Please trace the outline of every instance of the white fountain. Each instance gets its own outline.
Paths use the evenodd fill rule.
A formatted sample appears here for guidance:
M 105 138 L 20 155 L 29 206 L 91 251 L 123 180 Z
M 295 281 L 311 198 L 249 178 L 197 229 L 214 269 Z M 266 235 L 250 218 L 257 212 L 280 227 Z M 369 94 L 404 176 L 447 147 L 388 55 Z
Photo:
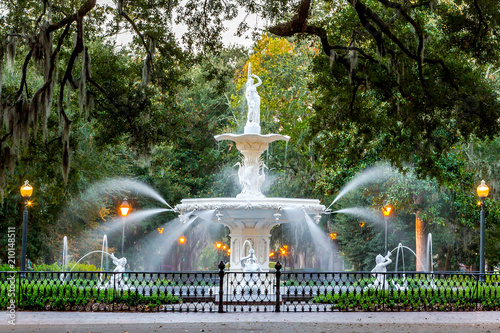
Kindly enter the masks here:
M 250 249 L 253 249 L 257 264 L 263 271 L 269 271 L 270 231 L 274 226 L 290 221 L 289 212 L 293 212 L 296 217 L 297 211 L 305 213 L 309 219 L 312 214 L 317 224 L 326 207 L 320 204 L 318 199 L 267 198 L 261 191 L 261 187 L 265 180 L 265 172 L 266 167 L 261 158 L 263 152 L 267 150 L 269 143 L 280 140 L 288 141 L 290 137 L 285 135 L 273 134 L 261 134 L 260 119 L 260 97 L 256 89 L 262 82 L 258 76 L 251 74 L 251 69 L 249 64 L 246 96 L 248 107 L 248 119 L 243 134 L 235 134 L 229 133 L 215 136 L 216 141 L 229 140 L 235 142 L 237 148 L 243 155 L 238 171 L 239 182 L 243 191 L 234 198 L 208 198 L 184 199 L 174 209 L 183 215 L 198 214 L 205 212 L 210 212 L 209 217 L 213 222 L 220 223 L 229 228 L 231 241 L 230 267 L 231 271 L 244 271 L 240 260 L 250 254 Z M 253 83 L 256 78 L 258 83 Z

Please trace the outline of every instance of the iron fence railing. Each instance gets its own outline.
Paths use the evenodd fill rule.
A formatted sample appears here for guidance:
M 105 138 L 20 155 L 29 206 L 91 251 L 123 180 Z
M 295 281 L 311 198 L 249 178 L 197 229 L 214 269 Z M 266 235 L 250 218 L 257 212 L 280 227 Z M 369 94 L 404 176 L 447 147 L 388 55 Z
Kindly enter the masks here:
M 202 272 L 27 272 L 0 272 L 0 307 L 5 309 L 14 304 L 17 309 L 24 310 L 92 311 L 141 311 L 162 312 L 166 311 L 221 312 L 254 311 L 272 312 L 289 311 L 297 312 L 326 311 L 437 311 L 500 310 L 500 274 L 455 273 L 391 272 L 374 274 L 370 272 L 281 272 L 281 265 L 277 262 L 276 269 L 268 272 L 238 272 L 226 271 L 222 262 L 218 271 Z

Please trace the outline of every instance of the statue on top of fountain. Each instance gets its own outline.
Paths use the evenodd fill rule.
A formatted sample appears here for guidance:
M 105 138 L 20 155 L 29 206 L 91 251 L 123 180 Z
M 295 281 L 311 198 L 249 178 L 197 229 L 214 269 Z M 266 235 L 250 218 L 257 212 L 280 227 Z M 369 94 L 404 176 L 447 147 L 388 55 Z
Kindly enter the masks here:
M 245 133 L 254 134 L 260 134 L 261 130 L 260 123 L 260 97 L 258 93 L 256 88 L 262 84 L 261 79 L 257 75 L 251 74 L 251 62 L 248 65 L 248 72 L 247 79 L 245 96 L 246 96 L 248 108 L 247 121 L 244 131 Z M 257 81 L 257 83 L 254 83 L 254 77 Z
M 266 166 L 261 158 L 262 153 L 268 149 L 269 143 L 280 140 L 288 141 L 291 137 L 279 134 L 261 134 L 260 117 L 260 97 L 257 91 L 257 87 L 261 85 L 262 81 L 257 75 L 251 74 L 251 65 L 249 62 L 245 96 L 247 100 L 248 110 L 247 120 L 243 134 L 238 134 L 228 133 L 215 136 L 216 141 L 226 140 L 230 140 L 236 143 L 236 148 L 240 151 L 243 156 L 242 161 L 235 164 L 239 165 L 238 174 L 239 182 L 242 188 L 242 192 L 236 198 L 266 198 L 261 190 L 266 178 L 265 172 Z

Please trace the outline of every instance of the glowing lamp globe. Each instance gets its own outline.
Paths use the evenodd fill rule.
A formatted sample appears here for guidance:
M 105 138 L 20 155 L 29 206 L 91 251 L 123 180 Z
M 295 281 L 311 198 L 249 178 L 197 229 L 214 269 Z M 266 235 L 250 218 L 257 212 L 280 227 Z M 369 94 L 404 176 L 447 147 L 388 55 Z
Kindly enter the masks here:
M 124 217 L 126 217 L 129 213 L 131 209 L 131 207 L 126 198 L 125 198 L 119 208 L 120 215 Z
M 387 217 L 388 216 L 390 215 L 393 209 L 392 207 L 388 205 L 388 206 L 383 207 L 382 210 L 383 215 Z
M 33 187 L 28 183 L 30 182 L 26 180 L 24 185 L 21 187 L 20 191 L 23 198 L 28 199 L 30 198 L 33 192 Z
M 482 180 L 480 185 L 477 188 L 477 193 L 480 198 L 484 198 L 488 196 L 489 192 L 489 188 L 486 184 L 484 180 Z

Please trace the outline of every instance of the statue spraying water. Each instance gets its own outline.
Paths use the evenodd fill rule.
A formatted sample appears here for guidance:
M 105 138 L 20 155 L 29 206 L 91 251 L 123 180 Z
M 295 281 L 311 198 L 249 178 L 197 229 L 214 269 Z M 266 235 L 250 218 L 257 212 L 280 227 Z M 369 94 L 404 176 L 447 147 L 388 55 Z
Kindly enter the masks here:
M 392 263 L 392 260 L 390 259 L 391 253 L 389 250 L 385 257 L 380 254 L 376 255 L 376 265 L 371 271 L 375 277 L 373 283 L 366 287 L 369 287 L 388 290 L 389 286 L 386 278 L 387 266 Z

